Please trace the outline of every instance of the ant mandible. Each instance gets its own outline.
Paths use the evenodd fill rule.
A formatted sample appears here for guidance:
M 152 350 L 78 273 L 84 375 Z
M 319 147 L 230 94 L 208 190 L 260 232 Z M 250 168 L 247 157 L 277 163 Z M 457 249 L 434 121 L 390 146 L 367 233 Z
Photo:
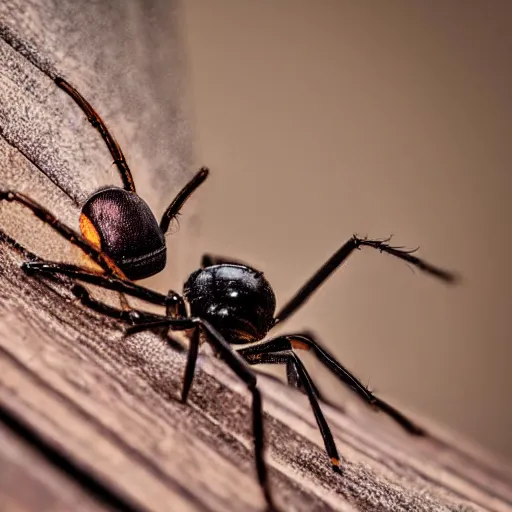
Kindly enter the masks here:
M 392 255 L 446 282 L 454 282 L 453 274 L 430 264 L 401 248 L 391 246 L 388 240 L 375 240 L 354 236 L 339 248 L 335 253 L 275 315 L 276 301 L 272 288 L 261 272 L 245 264 L 209 255 L 203 256 L 201 268 L 190 275 L 184 285 L 183 296 L 171 290 L 165 295 L 138 285 L 132 281 L 156 274 L 164 268 L 166 257 L 164 233 L 187 199 L 207 177 L 209 171 L 203 167 L 180 192 L 165 212 L 159 226 L 147 204 L 136 194 L 133 180 L 122 151 L 98 115 L 76 89 L 59 77 L 55 82 L 74 99 L 103 137 L 120 172 L 124 188 L 109 187 L 98 190 L 85 202 L 80 218 L 81 236 L 56 219 L 50 212 L 23 194 L 9 190 L 0 191 L 0 200 L 15 201 L 26 207 L 70 242 L 80 248 L 100 266 L 104 273 L 95 272 L 73 265 L 39 260 L 24 263 L 22 269 L 29 274 L 63 275 L 166 307 L 165 316 L 134 309 L 118 309 L 93 299 L 82 285 L 75 284 L 72 290 L 84 305 L 101 313 L 131 323 L 127 334 L 166 327 L 172 331 L 191 330 L 181 401 L 186 402 L 193 380 L 200 342 L 205 340 L 247 386 L 252 395 L 252 423 L 257 476 L 269 509 L 276 510 L 268 482 L 267 468 L 264 458 L 264 433 L 261 394 L 257 387 L 256 375 L 248 365 L 269 364 L 282 364 L 286 366 L 288 383 L 306 393 L 312 408 L 334 471 L 341 473 L 340 458 L 331 431 L 319 405 L 320 394 L 295 350 L 309 350 L 332 372 L 366 402 L 389 415 L 411 434 L 421 435 L 425 432 L 393 407 L 374 395 L 353 375 L 319 344 L 314 335 L 305 333 L 283 335 L 263 341 L 271 329 L 294 314 L 338 267 L 357 249 L 367 246 Z M 239 344 L 248 345 L 242 348 L 232 347 Z M 186 302 L 191 310 L 188 315 Z

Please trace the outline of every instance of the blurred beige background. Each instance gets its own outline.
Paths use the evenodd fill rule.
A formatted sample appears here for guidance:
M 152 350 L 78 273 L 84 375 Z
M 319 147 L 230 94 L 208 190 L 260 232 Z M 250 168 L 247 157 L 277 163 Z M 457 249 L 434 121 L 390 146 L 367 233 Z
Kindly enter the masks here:
M 510 226 L 512 181 L 511 171 L 512 2 L 472 1 L 429 2 L 391 1 L 216 0 L 186 0 L 184 12 L 192 87 L 190 99 L 196 121 L 198 162 L 212 167 L 213 175 L 199 195 L 200 213 L 194 228 L 178 239 L 200 235 L 197 255 L 184 263 L 181 275 L 197 267 L 200 252 L 207 250 L 243 259 L 265 271 L 282 303 L 354 232 L 382 238 L 394 233 L 397 245 L 421 246 L 420 254 L 428 260 L 461 272 L 465 279 L 459 288 L 451 288 L 408 268 L 405 264 L 369 249 L 358 252 L 282 330 L 291 331 L 308 327 L 317 332 L 337 357 L 382 396 L 421 415 L 437 419 L 467 434 L 506 458 L 512 457 L 511 355 L 512 350 L 510 310 L 512 295 Z M 312 366 L 314 375 L 333 398 L 343 399 L 344 390 L 317 365 Z

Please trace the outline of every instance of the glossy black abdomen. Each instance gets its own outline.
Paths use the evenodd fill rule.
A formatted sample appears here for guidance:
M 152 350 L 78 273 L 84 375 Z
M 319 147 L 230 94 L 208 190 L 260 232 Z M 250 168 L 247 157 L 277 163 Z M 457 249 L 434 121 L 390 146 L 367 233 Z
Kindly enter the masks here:
M 210 323 L 232 344 L 248 343 L 262 339 L 273 325 L 276 302 L 274 293 L 263 273 L 244 265 L 234 264 L 220 264 L 201 269 L 191 274 L 184 286 L 184 294 L 190 306 L 192 316 L 202 318 Z
M 166 262 L 166 251 L 165 238 L 154 216 L 146 202 L 136 194 L 117 187 L 108 187 L 97 191 L 89 198 L 82 209 L 81 224 L 81 229 L 84 236 L 94 243 L 98 243 L 103 251 L 112 258 L 129 279 L 136 280 L 151 276 L 164 269 Z M 90 226 L 94 229 L 84 229 L 84 226 Z

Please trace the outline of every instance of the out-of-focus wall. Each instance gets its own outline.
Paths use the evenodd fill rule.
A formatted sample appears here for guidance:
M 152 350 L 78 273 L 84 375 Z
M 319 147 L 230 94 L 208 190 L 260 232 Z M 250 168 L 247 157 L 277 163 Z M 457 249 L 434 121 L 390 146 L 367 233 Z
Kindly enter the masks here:
M 506 457 L 512 457 L 511 359 L 512 253 L 512 114 L 512 3 L 505 1 L 410 2 L 270 0 L 187 0 L 184 4 L 192 88 L 190 98 L 195 110 L 199 163 L 212 167 L 212 177 L 201 192 L 200 250 L 235 256 L 265 270 L 282 304 L 327 257 L 355 232 L 380 238 L 393 234 L 396 245 L 421 246 L 420 256 L 463 274 L 463 285 L 451 289 L 391 258 L 370 250 L 360 250 L 282 330 L 313 329 L 342 362 L 391 402 L 447 423 Z M 312 370 L 331 397 L 342 396 L 342 388 L 317 365 Z M 190 260 L 183 272 L 192 270 L 199 262 Z

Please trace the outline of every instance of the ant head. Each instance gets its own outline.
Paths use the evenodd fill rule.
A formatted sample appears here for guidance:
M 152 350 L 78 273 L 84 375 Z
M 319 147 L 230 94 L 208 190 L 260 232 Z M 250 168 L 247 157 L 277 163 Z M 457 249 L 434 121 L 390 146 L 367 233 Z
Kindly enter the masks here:
M 192 315 L 208 321 L 232 344 L 242 344 L 257 341 L 263 338 L 274 324 L 274 315 L 276 303 L 274 292 L 262 273 L 244 265 L 232 264 L 220 264 L 201 269 L 191 274 L 184 286 L 184 295 L 189 303 Z
M 106 187 L 99 190 L 89 197 L 82 209 L 80 217 L 80 229 L 84 237 L 91 243 L 109 255 L 128 278 L 134 280 L 145 278 L 160 272 L 166 265 L 166 248 L 164 235 L 147 203 L 134 193 L 117 187 Z

